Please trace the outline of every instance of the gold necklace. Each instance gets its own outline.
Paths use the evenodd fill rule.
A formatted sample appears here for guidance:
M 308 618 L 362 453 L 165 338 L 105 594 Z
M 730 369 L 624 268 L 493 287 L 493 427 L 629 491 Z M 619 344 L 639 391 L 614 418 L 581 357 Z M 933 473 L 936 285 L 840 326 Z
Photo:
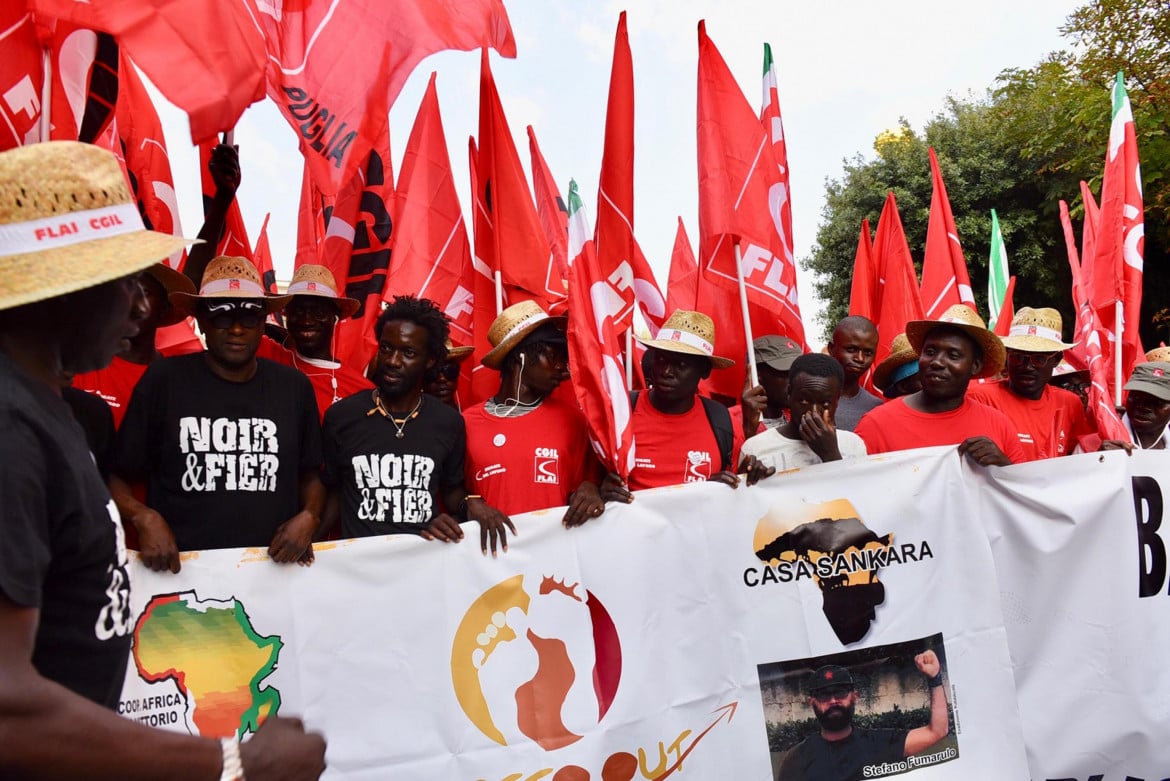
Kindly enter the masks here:
M 418 416 L 423 400 L 424 394 L 420 394 L 418 401 L 412 410 L 404 417 L 400 419 L 386 409 L 381 400 L 378 390 L 375 388 L 372 392 L 373 399 L 375 403 L 375 407 L 366 413 L 368 417 L 376 412 L 391 421 L 396 428 L 396 439 L 403 439 L 405 435 L 404 430 L 408 422 Z

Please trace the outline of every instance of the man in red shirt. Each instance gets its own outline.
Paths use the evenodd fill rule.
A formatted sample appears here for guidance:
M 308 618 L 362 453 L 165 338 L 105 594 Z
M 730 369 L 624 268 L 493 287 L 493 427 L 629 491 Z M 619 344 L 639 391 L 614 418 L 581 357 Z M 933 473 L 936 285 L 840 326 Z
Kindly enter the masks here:
M 972 386 L 969 394 L 972 399 L 1004 412 L 1013 422 L 1025 459 L 1029 461 L 1071 454 L 1079 438 L 1092 433 L 1079 397 L 1072 392 L 1051 386 L 1049 382 L 1066 349 L 1074 345 L 1061 342 L 1062 318 L 1056 309 L 1023 307 L 1015 314 L 1007 337 L 1002 340 L 1006 351 L 1008 377 L 1003 381 Z
M 650 390 L 633 397 L 631 423 L 636 444 L 635 465 L 626 484 L 613 472 L 603 480 L 601 495 L 607 501 L 632 502 L 632 490 L 710 480 L 737 487 L 739 482 L 735 466 L 743 440 L 742 428 L 733 426 L 726 407 L 698 396 L 698 386 L 713 370 L 726 368 L 734 364 L 733 360 L 713 354 L 715 338 L 713 320 L 699 312 L 676 310 L 664 324 L 654 340 L 638 340 L 650 350 Z M 749 485 L 775 471 L 762 466 L 754 456 L 750 456 L 740 465 L 739 472 L 747 473 Z
M 1005 351 L 1000 338 L 987 329 L 977 313 L 966 305 L 954 305 L 937 321 L 911 321 L 906 328 L 907 339 L 919 355 L 920 391 L 888 402 L 870 411 L 862 419 L 854 432 L 864 439 L 869 454 L 958 443 L 960 452 L 981 465 L 1007 465 L 1025 460 L 1013 424 L 1003 413 L 967 398 L 968 383 L 974 378 L 992 376 L 1003 368 Z
M 481 359 L 484 366 L 499 371 L 500 387 L 492 397 L 463 411 L 467 434 L 465 469 L 470 492 L 482 495 L 487 503 L 510 515 L 546 508 L 567 506 L 561 523 L 574 527 L 602 514 L 604 507 L 597 484 L 603 474 L 589 441 L 585 418 L 577 406 L 552 393 L 568 375 L 568 353 L 562 318 L 551 318 L 535 301 L 525 301 L 506 308 L 492 324 L 487 337 L 493 348 Z

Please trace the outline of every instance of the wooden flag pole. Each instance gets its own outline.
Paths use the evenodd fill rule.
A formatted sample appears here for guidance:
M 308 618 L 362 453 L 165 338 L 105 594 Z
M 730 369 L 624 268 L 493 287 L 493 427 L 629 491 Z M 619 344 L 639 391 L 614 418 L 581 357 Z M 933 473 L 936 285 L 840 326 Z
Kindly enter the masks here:
M 758 379 L 757 365 L 755 359 L 753 345 L 753 338 L 747 299 L 745 278 L 743 274 L 740 244 L 738 239 L 734 245 L 735 260 L 738 288 L 747 347 L 748 373 L 750 387 L 755 387 L 759 384 Z

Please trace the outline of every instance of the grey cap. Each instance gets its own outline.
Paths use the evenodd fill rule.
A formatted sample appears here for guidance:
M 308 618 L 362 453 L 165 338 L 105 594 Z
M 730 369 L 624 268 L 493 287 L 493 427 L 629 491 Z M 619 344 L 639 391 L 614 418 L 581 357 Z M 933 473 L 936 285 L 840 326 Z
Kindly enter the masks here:
M 1134 369 L 1129 380 L 1124 386 L 1124 390 L 1129 391 L 1135 390 L 1147 393 L 1163 401 L 1170 401 L 1170 362 L 1147 362 L 1137 365 Z
M 799 343 L 788 337 L 777 335 L 766 335 L 753 340 L 753 350 L 757 364 L 764 364 L 777 371 L 789 371 L 796 358 L 803 354 L 803 349 Z

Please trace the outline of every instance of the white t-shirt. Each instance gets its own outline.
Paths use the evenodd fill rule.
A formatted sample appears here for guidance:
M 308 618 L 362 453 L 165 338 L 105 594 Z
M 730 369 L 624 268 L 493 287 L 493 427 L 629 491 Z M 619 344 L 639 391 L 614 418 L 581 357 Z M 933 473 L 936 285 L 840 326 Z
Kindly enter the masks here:
M 821 459 L 803 439 L 790 439 L 781 434 L 778 428 L 761 433 L 746 440 L 741 450 L 741 460 L 748 455 L 753 455 L 765 465 L 774 468 L 779 472 L 822 463 Z M 867 453 L 865 445 L 861 438 L 852 432 L 838 428 L 836 432 L 838 447 L 844 461 L 865 457 Z

